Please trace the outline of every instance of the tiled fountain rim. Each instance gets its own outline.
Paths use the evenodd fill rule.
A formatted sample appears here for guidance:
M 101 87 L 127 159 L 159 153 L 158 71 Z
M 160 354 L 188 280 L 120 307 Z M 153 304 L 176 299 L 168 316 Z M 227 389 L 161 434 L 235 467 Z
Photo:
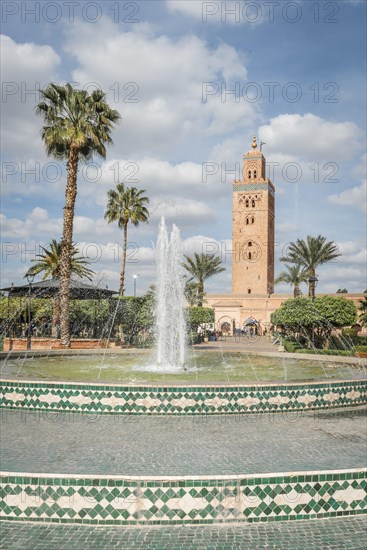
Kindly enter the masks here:
M 106 391 L 112 391 L 115 389 L 131 391 L 158 390 L 166 392 L 172 390 L 197 390 L 212 391 L 216 389 L 232 389 L 238 391 L 256 389 L 265 391 L 269 389 L 302 389 L 306 387 L 311 389 L 325 386 L 356 385 L 365 385 L 367 382 L 367 374 L 366 378 L 346 379 L 323 379 L 300 382 L 295 381 L 283 382 L 278 381 L 270 382 L 255 381 L 250 383 L 205 383 L 193 383 L 189 382 L 185 383 L 160 382 L 139 384 L 117 383 L 80 382 L 72 381 L 61 381 L 32 379 L 30 380 L 14 378 L 0 378 L 0 386 L 5 385 L 24 387 L 35 387 L 46 388 L 51 386 L 56 389 L 77 389 L 81 387 L 89 390 Z
M 23 473 L 7 474 L 3 476 L 2 504 L 0 513 L 3 519 L 13 521 L 106 525 L 203 524 L 299 520 L 367 514 L 366 469 L 292 472 L 291 476 L 285 473 L 226 476 L 150 477 L 73 476 L 27 474 Z
M 216 481 L 220 480 L 227 481 L 254 480 L 258 482 L 265 478 L 271 482 L 278 482 L 284 477 L 316 476 L 362 474 L 367 474 L 367 469 L 364 467 L 360 468 L 352 468 L 328 470 L 305 470 L 285 472 L 273 472 L 246 474 L 205 475 L 182 475 L 164 476 L 142 475 L 138 476 L 134 475 L 121 475 L 79 474 L 68 474 L 48 473 L 26 472 L 0 471 L 0 478 L 26 478 L 52 480 L 56 479 L 61 480 L 69 480 L 71 479 L 79 481 L 84 480 L 118 480 L 131 482 L 152 481 L 172 482 L 189 481 Z

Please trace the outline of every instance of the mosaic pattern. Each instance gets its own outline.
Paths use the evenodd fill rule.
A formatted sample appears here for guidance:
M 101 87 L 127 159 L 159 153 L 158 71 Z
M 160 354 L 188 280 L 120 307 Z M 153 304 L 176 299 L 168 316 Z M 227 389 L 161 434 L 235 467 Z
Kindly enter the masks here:
M 274 196 L 274 189 L 269 185 L 265 183 L 249 184 L 236 183 L 234 184 L 233 185 L 233 192 L 249 191 L 253 191 L 264 190 L 269 191 L 270 194 Z
M 150 414 L 157 415 L 210 414 L 233 414 L 267 412 L 314 410 L 362 405 L 367 403 L 367 380 L 325 383 L 255 386 L 173 387 L 133 387 L 80 384 L 0 381 L 0 408 L 13 409 L 55 411 L 71 411 L 87 413 L 112 414 Z
M 2 481 L 0 515 L 3 519 L 12 520 L 102 524 L 157 523 L 203 523 L 245 521 L 249 522 L 316 518 L 367 513 L 366 471 L 352 470 L 335 472 L 314 472 L 296 473 L 292 475 L 274 474 L 266 477 L 244 476 L 168 479 L 158 478 L 147 480 L 140 478 L 85 478 L 40 476 L 4 475 Z

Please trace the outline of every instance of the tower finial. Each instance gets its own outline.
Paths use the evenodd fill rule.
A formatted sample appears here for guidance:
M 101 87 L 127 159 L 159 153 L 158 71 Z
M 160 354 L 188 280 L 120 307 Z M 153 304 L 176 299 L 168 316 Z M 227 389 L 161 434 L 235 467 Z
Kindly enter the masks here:
M 254 136 L 253 139 L 252 144 L 252 148 L 255 149 L 257 148 L 256 136 Z

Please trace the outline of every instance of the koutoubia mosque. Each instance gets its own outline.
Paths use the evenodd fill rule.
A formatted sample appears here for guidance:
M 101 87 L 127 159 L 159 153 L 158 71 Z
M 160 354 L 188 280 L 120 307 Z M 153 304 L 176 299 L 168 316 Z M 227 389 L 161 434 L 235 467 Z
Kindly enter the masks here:
M 243 157 L 242 180 L 233 180 L 232 200 L 232 294 L 207 294 L 206 299 L 206 305 L 215 309 L 215 326 L 219 330 L 226 326 L 232 333 L 233 327 L 242 328 L 247 319 L 252 318 L 258 321 L 261 330 L 268 329 L 270 325 L 270 315 L 286 300 L 293 297 L 293 293 L 285 294 L 274 294 L 274 257 L 275 235 L 274 227 L 275 217 L 275 188 L 273 182 L 266 177 L 266 160 L 254 136 L 251 149 Z M 346 294 L 343 296 L 356 302 L 364 297 L 359 294 Z

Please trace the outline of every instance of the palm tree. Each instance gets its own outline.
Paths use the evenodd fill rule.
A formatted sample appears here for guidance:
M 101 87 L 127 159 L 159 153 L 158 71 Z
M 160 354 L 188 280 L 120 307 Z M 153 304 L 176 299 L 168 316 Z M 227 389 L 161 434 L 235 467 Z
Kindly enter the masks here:
M 204 298 L 204 294 L 199 293 L 199 286 L 198 282 L 195 282 L 191 280 L 191 282 L 187 281 L 186 280 L 184 292 L 186 300 L 191 307 L 196 306 L 198 306 L 198 304 L 202 303 Z
M 60 274 L 60 314 L 61 344 L 70 347 L 69 312 L 69 303 L 73 231 L 74 211 L 77 192 L 77 177 L 78 167 L 80 159 L 89 160 L 94 154 L 106 158 L 106 144 L 112 145 L 111 130 L 121 117 L 116 110 L 110 108 L 105 99 L 105 95 L 102 90 L 95 90 L 90 94 L 84 90 L 77 90 L 68 83 L 64 86 L 51 83 L 41 91 L 42 100 L 36 107 L 36 113 L 44 117 L 44 125 L 42 129 L 42 138 L 44 142 L 47 155 L 67 161 L 67 174 L 62 241 L 62 250 Z
M 295 265 L 293 266 L 286 266 L 287 271 L 281 272 L 275 281 L 275 284 L 281 283 L 283 282 L 291 285 L 295 288 L 293 292 L 295 297 L 301 296 L 300 283 L 307 282 L 308 278 L 308 274 L 306 269 L 299 265 Z
M 118 227 L 123 229 L 123 245 L 122 264 L 120 278 L 119 294 L 123 297 L 124 291 L 127 242 L 127 228 L 129 221 L 136 226 L 141 222 L 147 222 L 149 217 L 149 212 L 145 205 L 149 203 L 149 198 L 144 195 L 145 190 L 139 190 L 135 187 L 127 188 L 122 182 L 116 185 L 116 190 L 108 190 L 108 201 L 104 217 L 109 223 L 114 222 L 118 222 Z
M 316 268 L 321 265 L 331 261 L 341 256 L 336 245 L 333 241 L 327 242 L 326 238 L 320 235 L 316 237 L 307 236 L 306 241 L 299 239 L 294 243 L 289 244 L 287 255 L 281 258 L 280 261 L 301 266 L 304 267 L 307 272 L 308 277 L 312 276 L 316 276 Z M 309 296 L 312 296 L 312 291 L 311 284 L 309 284 Z
M 186 263 L 183 263 L 183 266 L 191 276 L 188 282 L 194 281 L 196 278 L 198 297 L 199 295 L 198 306 L 202 308 L 204 293 L 204 281 L 209 278 L 226 270 L 225 268 L 220 266 L 221 262 L 220 258 L 213 255 L 201 253 L 199 254 L 195 253 L 193 258 L 189 256 L 185 255 Z
M 32 262 L 36 263 L 30 270 L 34 276 L 43 272 L 43 280 L 50 278 L 60 278 L 61 269 L 62 243 L 53 239 L 49 245 L 49 249 L 40 246 L 44 253 L 42 254 L 38 254 Z M 77 256 L 79 252 L 78 248 L 73 244 L 71 255 L 71 272 L 81 278 L 85 278 L 92 280 L 94 272 L 85 266 L 90 262 L 81 256 Z M 52 333 L 53 338 L 57 336 L 57 326 L 60 320 L 60 306 L 59 297 L 58 295 L 53 298 L 53 310 Z

